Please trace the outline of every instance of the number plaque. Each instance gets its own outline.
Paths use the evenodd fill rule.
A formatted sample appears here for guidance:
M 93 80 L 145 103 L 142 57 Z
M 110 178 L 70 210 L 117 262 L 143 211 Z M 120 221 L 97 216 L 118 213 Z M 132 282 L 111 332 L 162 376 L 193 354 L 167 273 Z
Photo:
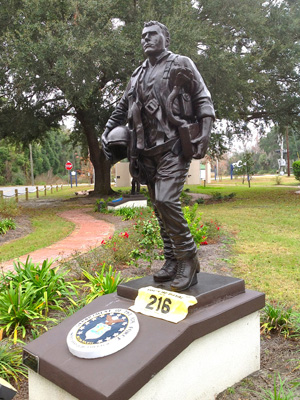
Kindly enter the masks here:
M 177 323 L 184 319 L 188 313 L 188 307 L 197 303 L 196 297 L 169 291 L 149 286 L 139 290 L 133 306 L 129 307 L 132 311 L 141 313 L 150 316 L 166 320 L 172 322 Z

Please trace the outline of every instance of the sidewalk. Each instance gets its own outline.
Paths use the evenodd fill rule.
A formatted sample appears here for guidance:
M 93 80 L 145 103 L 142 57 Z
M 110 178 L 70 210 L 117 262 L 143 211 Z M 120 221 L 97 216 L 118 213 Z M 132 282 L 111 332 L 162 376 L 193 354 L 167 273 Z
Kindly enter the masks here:
M 46 259 L 55 259 L 60 260 L 71 257 L 75 252 L 80 253 L 84 253 L 95 247 L 99 246 L 103 240 L 112 235 L 114 231 L 114 225 L 102 220 L 98 220 L 87 214 L 84 210 L 77 209 L 75 210 L 70 210 L 57 214 L 61 217 L 75 224 L 75 228 L 71 234 L 64 239 L 51 245 L 51 246 L 37 250 L 33 252 L 20 257 L 19 258 L 20 262 L 25 262 L 28 256 L 31 258 L 34 263 L 41 263 Z M 4 271 L 13 270 L 13 262 L 15 259 L 0 264 Z

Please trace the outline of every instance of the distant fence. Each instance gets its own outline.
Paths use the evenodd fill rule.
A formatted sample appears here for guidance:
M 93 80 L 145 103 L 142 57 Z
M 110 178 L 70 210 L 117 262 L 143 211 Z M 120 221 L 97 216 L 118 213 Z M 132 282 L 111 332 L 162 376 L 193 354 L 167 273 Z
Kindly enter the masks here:
M 10 194 L 4 194 L 4 190 L 0 190 L 0 200 L 4 199 L 5 198 L 12 198 L 14 197 L 17 203 L 19 200 L 19 196 L 21 196 L 25 195 L 26 202 L 28 199 L 29 201 L 29 193 L 34 193 L 36 194 L 36 198 L 39 198 L 41 192 L 45 196 L 47 195 L 47 191 L 51 193 L 52 194 L 54 190 L 58 191 L 60 187 L 61 191 L 63 189 L 63 185 L 46 185 L 42 186 L 35 186 L 37 187 L 31 189 L 30 191 L 28 187 L 26 187 L 24 192 L 20 193 L 18 189 L 14 189 L 14 193 Z

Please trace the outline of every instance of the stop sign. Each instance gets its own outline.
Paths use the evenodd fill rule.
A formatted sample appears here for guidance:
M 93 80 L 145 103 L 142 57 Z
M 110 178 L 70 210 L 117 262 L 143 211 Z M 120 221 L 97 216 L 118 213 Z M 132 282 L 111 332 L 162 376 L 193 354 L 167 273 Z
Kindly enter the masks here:
M 73 164 L 69 161 L 67 163 L 66 161 L 65 167 L 67 170 L 71 170 L 73 168 Z

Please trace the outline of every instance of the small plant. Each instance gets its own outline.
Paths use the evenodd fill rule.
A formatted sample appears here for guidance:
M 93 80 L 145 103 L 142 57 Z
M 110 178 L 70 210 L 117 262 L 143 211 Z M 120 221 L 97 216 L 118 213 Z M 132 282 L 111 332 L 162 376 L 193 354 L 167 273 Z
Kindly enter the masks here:
M 15 229 L 16 227 L 16 225 L 14 221 L 10 218 L 6 218 L 0 221 L 0 234 L 5 234 L 11 229 Z
M 12 379 L 17 383 L 20 375 L 27 377 L 27 369 L 22 363 L 22 357 L 21 352 L 19 348 L 5 341 L 0 341 L 0 377 L 8 381 Z
M 183 209 L 184 217 L 186 220 L 188 224 L 191 233 L 197 246 L 206 241 L 206 237 L 207 227 L 202 224 L 201 223 L 201 219 L 202 213 L 197 213 L 198 205 L 196 202 L 192 207 L 184 207 Z
M 187 189 L 181 193 L 180 200 L 182 205 L 185 206 L 189 206 L 191 203 L 192 197 L 186 193 L 190 190 L 188 189 Z
M 282 176 L 277 175 L 275 178 L 275 185 L 281 185 L 282 183 Z
M 126 264 L 130 262 L 130 253 L 138 244 L 134 235 L 130 232 L 126 231 L 127 232 L 119 232 L 121 233 L 116 232 L 110 239 L 102 241 L 103 251 L 101 258 L 107 263 L 115 265 L 120 264 Z
M 229 200 L 233 199 L 236 195 L 237 194 L 233 192 L 231 193 L 227 194 L 229 195 L 224 195 L 224 200 Z
M 38 263 L 34 264 L 28 255 L 25 263 L 18 261 L 13 263 L 15 273 L 9 272 L 3 276 L 3 282 L 12 282 L 16 287 L 19 283 L 30 282 L 34 291 L 34 298 L 37 302 L 41 298 L 46 300 L 46 306 L 50 308 L 59 308 L 60 303 L 64 298 L 72 296 L 77 293 L 74 283 L 66 281 L 65 278 L 68 272 L 67 270 L 59 271 L 60 267 L 53 268 L 52 265 L 54 261 L 45 259 L 40 267 L 39 263 Z
M 42 310 L 46 307 L 47 299 L 43 298 L 36 299 L 36 293 L 38 289 L 34 289 L 32 283 L 28 282 L 24 283 L 18 283 L 16 286 L 11 280 L 6 289 L 1 292 L 0 297 L 0 329 L 3 329 L 6 336 L 13 335 L 14 341 L 16 344 L 19 332 L 21 332 L 22 337 L 25 337 L 27 328 L 41 328 L 46 330 L 45 323 L 45 317 L 42 316 Z
M 220 224 L 216 221 L 210 220 L 208 221 L 204 221 L 204 225 L 205 225 L 207 229 L 206 231 L 206 235 L 210 242 L 217 242 L 219 238 L 220 234 Z
M 277 384 L 277 378 L 275 374 L 274 375 L 274 379 L 273 388 L 271 389 L 261 389 L 263 393 L 256 392 L 253 392 L 263 400 L 295 400 L 297 395 L 295 392 L 295 389 L 300 386 L 300 382 L 293 382 L 289 383 L 293 386 L 292 388 L 288 387 L 286 380 L 282 380 L 281 376 L 278 373 L 278 378 L 279 382 Z
M 282 334 L 286 337 L 291 335 L 295 336 L 300 334 L 300 328 L 299 319 L 300 321 L 299 315 L 293 312 L 292 308 L 286 309 L 280 305 L 276 306 L 267 303 L 262 312 L 261 317 L 261 331 L 264 333 L 277 332 Z
M 107 210 L 107 201 L 106 201 L 103 199 L 97 199 L 95 204 L 94 211 L 96 212 L 100 212 L 105 213 Z
M 140 213 L 142 209 L 138 207 L 123 207 L 123 208 L 116 210 L 115 210 L 114 214 L 120 216 L 121 216 L 123 221 L 130 220 L 134 219 Z
M 84 287 L 87 288 L 88 293 L 86 297 L 86 303 L 89 303 L 96 298 L 103 295 L 115 292 L 117 290 L 117 286 L 125 280 L 121 278 L 121 273 L 116 274 L 116 270 L 112 271 L 112 266 L 109 266 L 108 271 L 106 271 L 106 266 L 104 263 L 100 272 L 101 273 L 95 272 L 93 275 L 86 271 L 82 271 L 84 275 L 88 281 L 88 283 L 84 284 Z
M 205 202 L 206 201 L 202 198 L 198 198 L 196 201 L 197 204 L 204 204 Z
M 219 192 L 216 192 L 212 193 L 212 199 L 215 201 L 219 201 L 223 199 L 223 195 Z

